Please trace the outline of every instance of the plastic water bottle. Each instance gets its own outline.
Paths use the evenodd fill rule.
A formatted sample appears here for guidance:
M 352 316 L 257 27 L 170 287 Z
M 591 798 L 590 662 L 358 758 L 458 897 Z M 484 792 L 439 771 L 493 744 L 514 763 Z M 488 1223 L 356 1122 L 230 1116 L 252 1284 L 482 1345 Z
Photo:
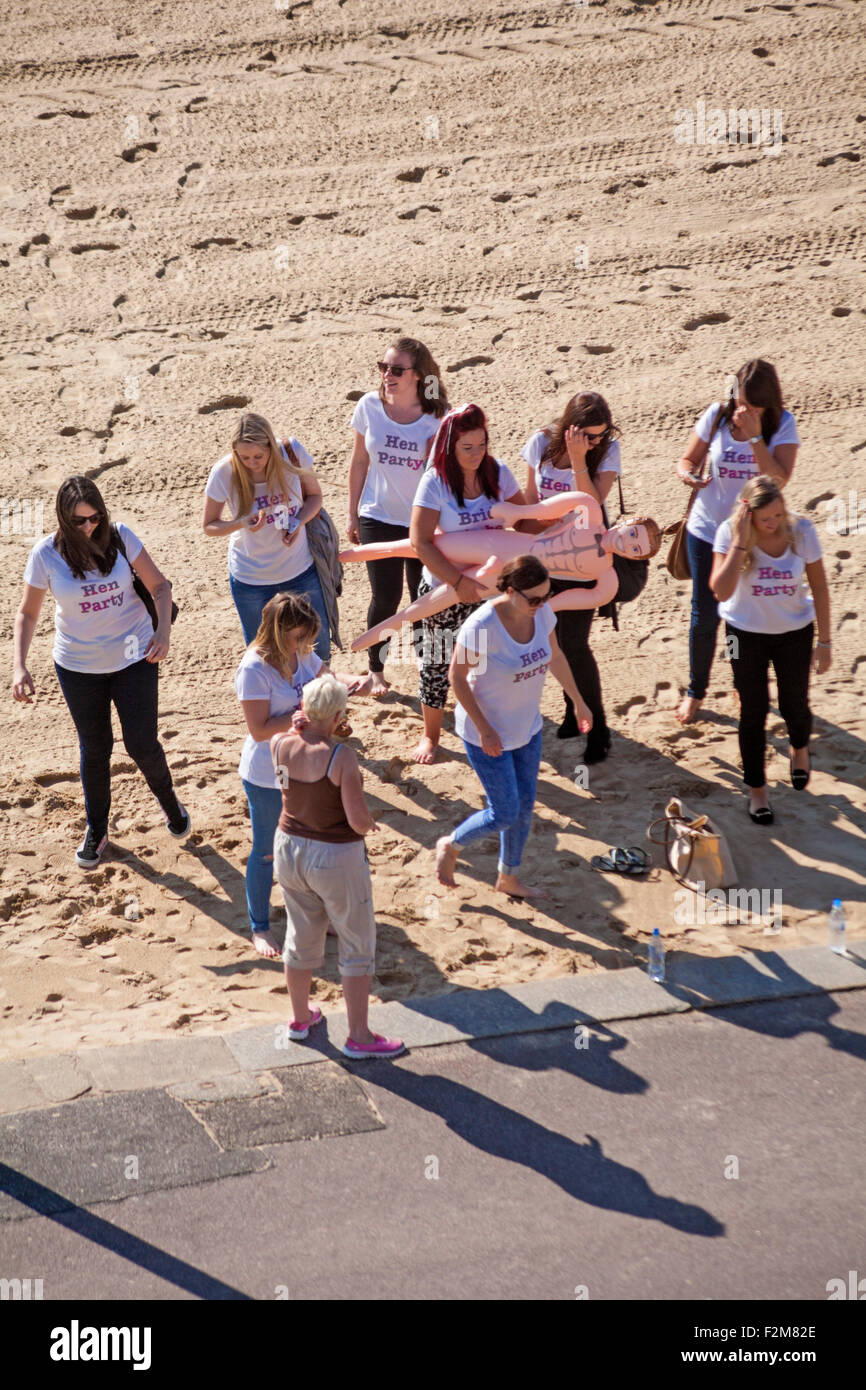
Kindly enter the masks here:
M 846 923 L 844 907 L 841 900 L 834 899 L 828 921 L 828 945 L 832 952 L 843 955 L 847 954 L 845 931 Z
M 655 928 L 652 934 L 648 952 L 648 972 L 650 979 L 656 982 L 663 982 L 665 978 L 664 948 L 659 929 Z

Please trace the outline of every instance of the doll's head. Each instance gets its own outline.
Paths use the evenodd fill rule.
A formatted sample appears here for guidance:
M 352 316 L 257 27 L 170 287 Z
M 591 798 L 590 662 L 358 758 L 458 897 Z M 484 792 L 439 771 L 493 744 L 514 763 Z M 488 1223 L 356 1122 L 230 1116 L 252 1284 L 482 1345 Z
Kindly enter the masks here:
M 615 553 L 627 559 L 649 559 L 659 552 L 661 544 L 661 531 L 658 525 L 651 517 L 622 518 L 606 532 L 602 540 L 603 548 L 610 553 Z

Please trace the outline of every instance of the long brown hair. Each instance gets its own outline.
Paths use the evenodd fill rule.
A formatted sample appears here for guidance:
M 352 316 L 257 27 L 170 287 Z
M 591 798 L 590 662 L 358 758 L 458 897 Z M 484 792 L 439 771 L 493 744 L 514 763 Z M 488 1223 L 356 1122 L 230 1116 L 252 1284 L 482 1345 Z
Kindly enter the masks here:
M 288 492 L 287 475 L 291 474 L 297 476 L 304 472 L 290 444 L 286 446 L 288 462 L 284 458 L 271 426 L 265 417 L 252 412 L 241 415 L 233 433 L 231 443 L 231 463 L 234 493 L 238 501 L 236 519 L 251 512 L 255 495 L 255 485 L 249 471 L 242 463 L 237 453 L 237 444 L 250 443 L 267 450 L 269 455 L 264 480 L 271 492 Z
M 258 631 L 250 646 L 283 676 L 290 673 L 289 663 L 291 654 L 288 648 L 287 635 L 292 629 L 299 628 L 304 630 L 297 647 L 297 655 L 306 655 L 312 650 L 319 631 L 320 620 L 305 595 L 288 592 L 279 592 L 265 604 Z
M 87 572 L 95 570 L 106 576 L 113 569 L 117 556 L 118 548 L 106 506 L 101 494 L 94 481 L 82 475 L 76 475 L 65 480 L 60 486 L 56 499 L 56 510 L 58 525 L 53 542 L 54 547 L 66 562 L 75 578 L 81 580 Z M 75 508 L 81 502 L 100 514 L 100 522 L 89 538 L 74 523 Z
M 430 456 L 430 465 L 456 498 L 459 506 L 464 506 L 464 475 L 456 457 L 455 448 L 457 440 L 463 435 L 478 429 L 484 429 L 486 440 L 488 435 L 486 418 L 481 408 L 472 403 L 452 410 L 442 422 L 436 434 Z M 488 447 L 477 473 L 484 495 L 493 500 L 498 500 L 498 466 Z
M 610 408 L 604 397 L 592 391 L 577 394 L 569 400 L 560 418 L 544 429 L 548 441 L 540 460 L 556 464 L 568 456 L 565 438 L 567 430 L 572 427 L 582 429 L 588 426 L 604 426 L 606 435 L 586 453 L 586 465 L 592 481 L 613 440 L 621 434 L 620 429 L 614 424 Z
M 412 368 L 419 376 L 417 387 L 418 400 L 425 412 L 440 418 L 447 413 L 449 406 L 446 389 L 442 380 L 441 370 L 427 346 L 420 340 L 407 336 L 401 336 L 389 345 L 391 349 L 408 355 L 412 361 Z M 380 399 L 385 402 L 383 381 L 378 392 Z
M 508 561 L 501 571 L 496 582 L 497 589 L 504 593 L 508 587 L 521 593 L 543 583 L 549 579 L 549 571 L 538 557 L 527 553 Z
M 736 377 L 740 392 L 749 404 L 764 409 L 761 421 L 761 433 L 766 445 L 779 428 L 784 407 L 780 382 L 776 370 L 772 364 L 762 359 L 751 359 L 738 370 Z M 731 423 L 737 405 L 736 396 L 732 394 L 727 402 L 718 423 Z

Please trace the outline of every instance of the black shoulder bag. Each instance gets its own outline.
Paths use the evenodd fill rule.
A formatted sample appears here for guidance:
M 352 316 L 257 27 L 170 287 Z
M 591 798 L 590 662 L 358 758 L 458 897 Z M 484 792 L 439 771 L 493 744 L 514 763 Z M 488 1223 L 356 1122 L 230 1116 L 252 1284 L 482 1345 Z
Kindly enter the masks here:
M 134 590 L 144 605 L 151 619 L 152 625 L 155 631 L 158 625 L 158 616 L 155 602 L 152 595 L 137 574 L 128 557 L 124 544 L 117 527 L 113 525 L 112 530 L 118 549 L 123 555 L 132 573 Z M 179 612 L 178 606 L 172 599 L 171 610 L 171 623 L 174 624 Z M 170 589 L 172 587 L 169 580 Z

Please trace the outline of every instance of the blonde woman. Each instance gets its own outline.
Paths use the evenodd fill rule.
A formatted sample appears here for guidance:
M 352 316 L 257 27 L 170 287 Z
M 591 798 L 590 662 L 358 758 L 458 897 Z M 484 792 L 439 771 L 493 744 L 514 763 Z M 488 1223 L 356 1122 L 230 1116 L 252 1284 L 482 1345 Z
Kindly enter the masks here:
M 256 637 L 265 603 L 278 592 L 302 594 L 310 601 L 320 621 L 316 650 L 323 662 L 330 656 L 330 635 L 325 601 L 305 529 L 322 508 L 322 491 L 314 472 L 313 459 L 295 437 L 279 442 L 266 418 L 248 412 L 240 417 L 231 441 L 231 452 L 213 466 L 207 482 L 202 526 L 205 534 L 216 537 L 229 535 L 229 582 L 247 646 Z M 223 519 L 225 505 L 229 505 L 231 517 Z
M 303 692 L 304 727 L 277 734 L 271 741 L 271 750 L 282 791 L 282 810 L 274 843 L 276 873 L 283 892 L 287 915 L 284 961 L 293 1016 L 289 1026 L 289 1037 L 302 1041 L 322 1018 L 321 1010 L 310 1007 L 309 995 L 313 972 L 322 966 L 326 931 L 332 925 L 338 938 L 340 971 L 348 1018 L 348 1037 L 342 1052 L 353 1059 L 393 1057 L 404 1051 L 402 1040 L 372 1033 L 368 1023 L 368 1000 L 375 959 L 376 935 L 371 879 L 363 837 L 377 828 L 365 800 L 360 770 L 354 750 L 337 742 L 333 734 L 345 714 L 348 688 L 329 673 L 312 681 Z
M 820 543 L 814 525 L 807 518 L 788 513 L 779 481 L 761 474 L 744 486 L 736 512 L 716 532 L 710 585 L 726 625 L 728 651 L 741 704 L 739 738 L 745 782 L 750 791 L 748 812 L 754 824 L 769 825 L 775 820 L 768 797 L 764 767 L 766 718 L 769 710 L 768 673 L 772 661 L 777 680 L 779 709 L 789 733 L 791 780 L 795 790 L 804 790 L 809 781 L 811 768 L 808 745 L 813 723 L 808 700 L 810 670 L 822 675 L 831 666 L 830 605 Z M 812 647 L 817 622 L 817 644 Z
M 265 604 L 259 630 L 240 663 L 235 676 L 235 687 L 249 732 L 242 749 L 239 771 L 249 807 L 253 841 L 246 868 L 246 897 L 253 944 L 260 955 L 273 959 L 279 952 L 269 930 L 270 900 L 273 881 L 274 838 L 282 803 L 268 745 L 272 737 L 291 728 L 294 713 L 300 709 L 304 687 L 327 669 L 314 649 L 319 629 L 319 618 L 306 596 L 280 591 Z M 353 688 L 361 682 L 349 678 L 347 684 Z

